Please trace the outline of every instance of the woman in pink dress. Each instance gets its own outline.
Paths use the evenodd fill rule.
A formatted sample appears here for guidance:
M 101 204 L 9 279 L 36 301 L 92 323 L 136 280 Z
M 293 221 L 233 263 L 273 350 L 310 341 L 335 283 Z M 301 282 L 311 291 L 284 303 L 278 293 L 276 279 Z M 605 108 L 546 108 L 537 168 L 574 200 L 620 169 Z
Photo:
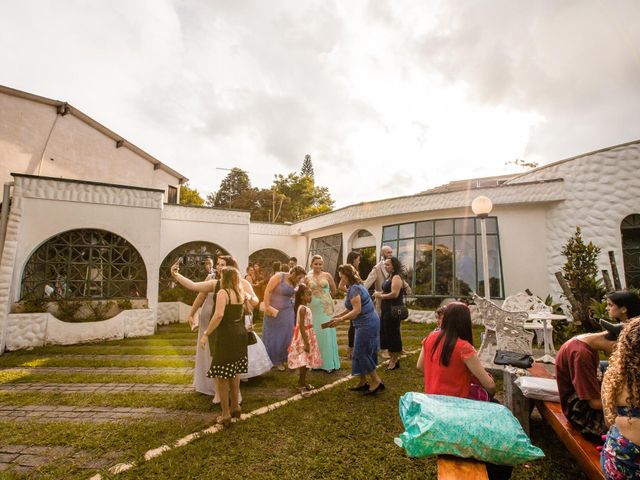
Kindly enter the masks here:
M 294 312 L 296 310 L 296 322 L 292 340 L 288 350 L 288 365 L 290 369 L 299 369 L 298 391 L 304 396 L 308 396 L 310 391 L 315 387 L 306 383 L 306 373 L 308 368 L 319 368 L 322 364 L 322 359 L 313 327 L 313 321 L 311 309 L 307 305 L 312 301 L 312 293 L 310 288 L 303 284 L 299 284 L 295 296 Z

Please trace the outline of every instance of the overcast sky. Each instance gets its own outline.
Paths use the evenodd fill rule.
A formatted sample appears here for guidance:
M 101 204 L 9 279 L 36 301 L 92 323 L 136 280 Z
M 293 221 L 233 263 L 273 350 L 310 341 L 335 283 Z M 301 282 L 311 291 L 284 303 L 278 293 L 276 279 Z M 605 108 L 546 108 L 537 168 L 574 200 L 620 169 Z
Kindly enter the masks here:
M 367 200 L 415 193 L 452 180 L 517 171 L 504 163 L 518 158 L 542 164 L 640 138 L 640 2 L 636 0 L 482 0 L 416 1 L 150 0 L 0 0 L 0 84 L 68 102 L 191 179 L 190 184 L 203 192 L 215 190 L 227 172 L 216 169 L 237 167 L 247 170 L 254 186 L 269 187 L 275 174 L 300 170 L 305 153 L 311 154 L 317 183 L 328 187 L 338 207 Z

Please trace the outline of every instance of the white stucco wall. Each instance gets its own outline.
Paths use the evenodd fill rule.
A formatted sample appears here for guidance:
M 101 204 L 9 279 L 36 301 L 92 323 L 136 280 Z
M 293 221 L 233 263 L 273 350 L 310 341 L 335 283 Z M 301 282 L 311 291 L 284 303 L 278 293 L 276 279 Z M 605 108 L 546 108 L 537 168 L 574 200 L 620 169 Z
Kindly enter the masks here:
M 291 225 L 257 222 L 250 224 L 249 233 L 249 255 L 263 249 L 275 249 L 290 257 L 297 257 L 299 265 L 304 265 L 308 246 L 306 237 L 298 234 Z
M 162 214 L 161 230 L 158 238 L 160 242 L 160 262 L 175 248 L 186 243 L 197 241 L 204 241 L 216 244 L 223 248 L 236 258 L 242 272 L 246 268 L 249 252 L 249 212 L 199 207 L 190 207 L 174 205 L 165 205 Z
M 562 161 L 534 170 L 509 182 L 514 184 L 520 182 L 560 177 L 564 179 L 566 200 L 556 204 L 547 211 L 546 245 L 548 282 L 553 289 L 554 295 L 559 296 L 561 292 L 553 273 L 559 271 L 565 259 L 560 252 L 563 246 L 575 231 L 576 226 L 581 226 L 584 241 L 592 241 L 603 250 L 599 259 L 600 268 L 610 270 L 607 251 L 614 250 L 623 287 L 625 283 L 620 228 L 621 221 L 628 215 L 640 212 L 640 202 L 635 194 L 640 188 L 640 141 L 627 144 Z
M 95 128 L 73 114 L 58 115 L 56 106 L 0 92 L 0 178 L 4 182 L 11 181 L 10 173 L 19 173 L 84 180 L 161 189 L 166 192 L 169 185 L 178 186 L 179 178 L 160 168 L 154 170 L 154 164 L 127 147 L 116 148 L 116 141 Z

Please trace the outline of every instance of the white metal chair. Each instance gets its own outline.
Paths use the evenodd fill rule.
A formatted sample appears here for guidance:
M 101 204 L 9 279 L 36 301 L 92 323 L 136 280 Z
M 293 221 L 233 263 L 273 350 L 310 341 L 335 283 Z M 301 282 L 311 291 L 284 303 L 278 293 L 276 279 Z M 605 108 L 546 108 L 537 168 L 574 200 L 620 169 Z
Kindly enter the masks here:
M 519 293 L 509 296 L 505 299 L 502 305 L 502 309 L 511 312 L 541 313 L 548 314 L 552 313 L 551 308 L 544 303 L 539 297 L 528 294 L 524 292 Z M 545 324 L 543 320 L 539 319 L 532 319 L 528 317 L 523 327 L 536 333 L 536 341 L 537 345 L 541 345 L 544 341 L 545 330 Z M 552 335 L 552 326 L 549 325 L 547 334 Z
M 482 297 L 472 294 L 476 306 L 485 326 L 485 333 L 478 355 L 482 363 L 500 369 L 493 361 L 496 350 L 505 350 L 532 355 L 532 347 L 533 333 L 526 330 L 524 325 L 528 318 L 528 314 L 522 311 L 518 312 L 511 312 L 503 309 Z

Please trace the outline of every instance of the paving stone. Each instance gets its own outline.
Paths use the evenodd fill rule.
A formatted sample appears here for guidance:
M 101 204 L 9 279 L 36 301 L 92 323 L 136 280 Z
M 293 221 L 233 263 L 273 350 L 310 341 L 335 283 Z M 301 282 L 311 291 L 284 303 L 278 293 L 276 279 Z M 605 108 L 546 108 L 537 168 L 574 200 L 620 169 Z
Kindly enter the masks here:
M 9 470 L 12 466 L 12 464 L 8 463 L 0 463 L 0 471 L 4 471 Z
M 0 446 L 0 453 L 19 453 L 23 451 L 24 449 L 28 448 L 28 445 L 2 445 L 4 446 Z
M 66 446 L 57 446 L 49 449 L 48 455 L 52 458 L 66 457 L 67 456 L 71 455 L 76 450 L 72 447 Z
M 26 454 L 43 455 L 48 453 L 50 449 L 50 447 L 38 446 L 30 446 L 22 451 L 21 454 Z
M 20 455 L 17 453 L 0 453 L 0 463 L 7 463 L 11 462 Z
M 44 465 L 48 462 L 48 458 L 44 456 L 38 455 L 26 455 L 22 454 L 13 461 L 20 466 L 35 467 L 39 466 Z

